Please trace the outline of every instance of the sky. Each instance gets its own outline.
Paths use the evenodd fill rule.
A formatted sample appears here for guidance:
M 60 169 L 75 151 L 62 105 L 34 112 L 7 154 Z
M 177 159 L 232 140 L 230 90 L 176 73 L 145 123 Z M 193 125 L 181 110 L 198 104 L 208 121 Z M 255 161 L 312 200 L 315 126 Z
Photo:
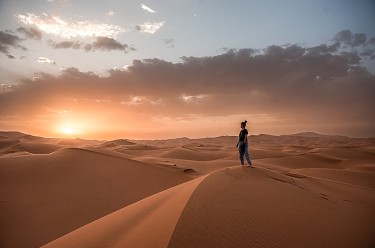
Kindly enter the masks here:
M 183 137 L 196 138 L 238 134 L 241 120 L 247 120 L 250 134 L 288 134 L 309 131 L 358 137 L 375 137 L 375 27 L 375 2 L 370 0 L 262 0 L 234 1 L 215 0 L 104 1 L 72 0 L 0 0 L 0 130 L 14 130 L 47 137 L 77 137 L 95 139 L 129 138 L 134 139 L 157 139 Z

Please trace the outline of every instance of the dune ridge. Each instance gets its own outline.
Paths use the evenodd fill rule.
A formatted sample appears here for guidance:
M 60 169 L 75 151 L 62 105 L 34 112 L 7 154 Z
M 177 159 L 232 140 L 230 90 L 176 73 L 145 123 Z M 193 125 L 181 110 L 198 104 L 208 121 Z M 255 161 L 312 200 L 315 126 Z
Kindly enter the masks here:
M 166 247 L 168 244 L 173 231 L 179 217 L 192 193 L 199 184 L 205 178 L 204 176 L 174 187 L 146 198 L 93 222 L 46 245 L 42 246 L 46 248 L 61 247 L 138 247 Z

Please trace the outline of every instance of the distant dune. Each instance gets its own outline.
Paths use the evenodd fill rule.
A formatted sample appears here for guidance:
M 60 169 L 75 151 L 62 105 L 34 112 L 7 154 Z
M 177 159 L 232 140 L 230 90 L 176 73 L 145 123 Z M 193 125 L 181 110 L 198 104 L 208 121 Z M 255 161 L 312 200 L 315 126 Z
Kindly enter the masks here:
M 249 148 L 255 168 L 241 168 L 235 147 L 236 137 L 230 136 L 200 139 L 138 140 L 88 141 L 80 139 L 52 139 L 27 135 L 17 132 L 0 132 L 0 247 L 211 247 L 371 247 L 375 242 L 375 138 L 354 138 L 306 133 L 278 136 L 264 135 L 250 136 Z

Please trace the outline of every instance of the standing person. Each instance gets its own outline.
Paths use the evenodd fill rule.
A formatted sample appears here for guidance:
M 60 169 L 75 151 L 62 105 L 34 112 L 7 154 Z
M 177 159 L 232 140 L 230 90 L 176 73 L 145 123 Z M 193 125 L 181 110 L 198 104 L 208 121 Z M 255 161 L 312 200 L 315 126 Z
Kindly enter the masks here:
M 241 130 L 239 134 L 239 138 L 238 142 L 236 146 L 239 150 L 241 164 L 244 165 L 244 154 L 245 156 L 248 164 L 247 167 L 251 167 L 252 165 L 252 164 L 248 150 L 248 132 L 246 128 L 245 129 L 247 121 L 246 120 L 242 122 L 241 123 Z

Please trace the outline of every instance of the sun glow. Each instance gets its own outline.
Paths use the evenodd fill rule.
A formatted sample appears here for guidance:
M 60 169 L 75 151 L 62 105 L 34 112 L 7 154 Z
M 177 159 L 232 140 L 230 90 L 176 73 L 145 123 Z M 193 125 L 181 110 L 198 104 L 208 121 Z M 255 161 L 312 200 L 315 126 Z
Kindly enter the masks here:
M 58 133 L 65 136 L 76 136 L 80 134 L 81 133 L 79 127 L 77 125 L 67 124 L 63 124 L 65 125 L 61 125 L 58 129 Z
M 73 129 L 70 127 L 64 127 L 62 130 L 63 133 L 67 135 L 69 135 L 73 134 Z

